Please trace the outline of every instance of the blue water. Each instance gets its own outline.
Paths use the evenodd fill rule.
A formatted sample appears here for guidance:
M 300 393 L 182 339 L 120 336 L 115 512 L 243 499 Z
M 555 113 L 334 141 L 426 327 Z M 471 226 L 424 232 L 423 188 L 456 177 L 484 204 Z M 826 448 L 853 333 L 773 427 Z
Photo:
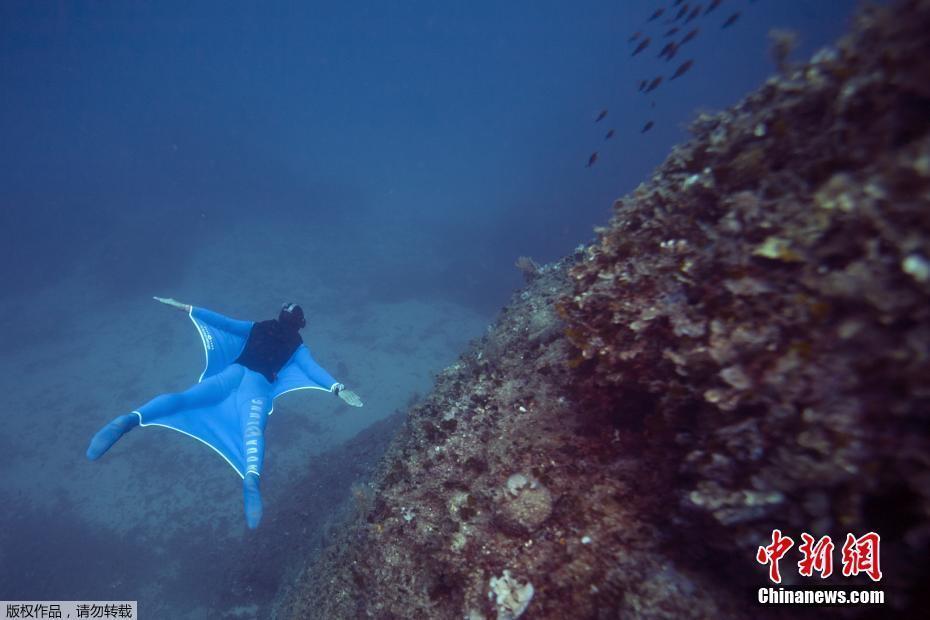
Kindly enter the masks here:
M 483 330 L 521 281 L 513 261 L 525 254 L 543 263 L 568 253 L 609 217 L 611 202 L 636 186 L 686 134 L 695 112 L 730 106 L 774 72 L 766 35 L 773 26 L 799 32 L 798 60 L 841 35 L 856 0 L 725 0 L 716 11 L 687 25 L 701 30 L 670 63 L 657 58 L 670 9 L 645 29 L 653 43 L 635 58 L 628 39 L 661 3 L 644 1 L 431 3 L 41 2 L 10 0 L 0 3 L 0 385 L 7 398 L 0 441 L 0 599 L 140 599 L 142 607 L 179 617 L 222 613 L 246 601 L 266 606 L 282 579 L 278 556 L 250 551 L 281 532 L 246 536 L 237 480 L 213 454 L 183 437 L 139 431 L 99 464 L 82 460 L 86 442 L 99 425 L 163 391 L 182 389 L 200 373 L 201 351 L 189 323 L 148 300 L 162 294 L 252 320 L 272 317 L 282 301 L 300 301 L 309 312 L 307 339 L 319 361 L 366 397 L 365 417 L 346 414 L 334 401 L 289 400 L 269 423 L 267 511 L 283 511 L 320 498 L 293 495 L 291 484 L 308 476 L 305 458 L 338 446 L 365 426 L 401 408 Z M 269 582 L 230 600 L 223 558 L 231 554 Z M 637 92 L 638 82 L 663 74 L 664 84 L 648 95 Z M 671 82 L 671 71 L 690 58 L 695 66 Z M 720 25 L 737 10 L 741 18 L 727 30 Z

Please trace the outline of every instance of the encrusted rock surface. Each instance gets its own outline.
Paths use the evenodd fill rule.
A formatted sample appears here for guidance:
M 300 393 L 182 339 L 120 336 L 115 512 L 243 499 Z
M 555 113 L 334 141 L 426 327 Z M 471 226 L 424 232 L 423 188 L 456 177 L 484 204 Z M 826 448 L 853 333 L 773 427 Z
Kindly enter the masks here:
M 507 618 L 509 611 L 489 585 L 507 577 L 517 591 L 531 584 L 533 594 L 521 617 L 597 617 L 618 608 L 687 619 L 727 614 L 732 606 L 714 584 L 694 571 L 674 568 L 662 549 L 659 528 L 637 509 L 649 495 L 650 478 L 643 476 L 634 454 L 640 452 L 620 432 L 578 409 L 566 389 L 574 380 L 567 362 L 575 353 L 554 310 L 557 301 L 570 291 L 569 259 L 542 269 L 530 288 L 517 295 L 488 334 L 438 377 L 434 393 L 410 411 L 406 422 L 390 447 L 372 484 L 375 494 L 371 511 L 351 524 L 306 572 L 292 597 L 277 611 L 280 618 Z
M 729 111 L 696 119 L 693 140 L 675 149 L 650 180 L 616 203 L 614 217 L 592 244 L 560 262 L 541 268 L 484 337 L 438 378 L 434 393 L 411 411 L 374 477 L 371 509 L 347 525 L 277 611 L 280 618 L 499 618 L 519 608 L 523 618 L 668 618 L 745 617 L 779 613 L 754 604 L 754 588 L 766 585 L 766 569 L 754 560 L 775 527 L 798 540 L 801 532 L 832 535 L 839 549 L 846 533 L 879 532 L 889 606 L 913 613 L 926 601 L 930 526 L 930 62 L 930 0 L 912 0 L 859 14 L 852 34 L 802 67 L 789 68 Z M 786 583 L 802 583 L 790 553 L 781 564 Z M 845 585 L 869 583 L 836 575 L 831 579 Z
M 520 474 L 513 474 L 507 481 L 506 487 L 498 490 L 495 494 L 495 514 L 497 518 L 497 524 L 503 529 L 515 535 L 532 533 L 548 519 L 552 512 L 553 503 L 551 494 L 543 484 L 531 477 L 527 477 Z
M 664 455 L 679 477 L 675 485 L 661 489 L 684 543 L 700 530 L 707 546 L 749 558 L 775 527 L 793 533 L 831 534 L 840 547 L 847 533 L 879 532 L 891 589 L 903 585 L 899 575 L 926 572 L 930 491 L 930 277 L 930 36 L 930 3 L 899 2 L 891 12 L 860 13 L 856 33 L 789 74 L 775 78 L 731 110 L 694 121 L 695 140 L 676 149 L 653 177 L 615 205 L 615 217 L 573 272 L 574 294 L 559 307 L 578 350 L 579 399 L 619 427 L 639 428 L 649 450 Z M 728 561 L 735 577 L 748 567 Z

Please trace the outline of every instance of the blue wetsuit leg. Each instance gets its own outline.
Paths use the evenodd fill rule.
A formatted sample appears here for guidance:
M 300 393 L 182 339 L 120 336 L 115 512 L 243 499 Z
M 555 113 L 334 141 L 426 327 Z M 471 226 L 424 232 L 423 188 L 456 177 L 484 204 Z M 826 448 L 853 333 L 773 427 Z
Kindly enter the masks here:
M 242 388 L 238 405 L 243 426 L 243 451 L 245 455 L 246 470 L 243 481 L 243 491 L 244 507 L 247 524 L 250 529 L 255 529 L 261 520 L 263 509 L 259 490 L 260 476 L 264 455 L 264 429 L 271 406 L 270 385 L 260 374 L 253 372 L 246 372 L 242 382 Z
M 219 402 L 230 395 L 232 391 L 238 389 L 246 370 L 237 363 L 229 366 L 219 373 L 203 380 L 182 392 L 159 395 L 136 410 L 145 423 L 153 422 L 163 416 L 175 413 L 182 409 L 188 409 L 206 407 Z
M 233 394 L 241 432 L 241 453 L 244 460 L 243 485 L 244 509 L 248 526 L 253 529 L 257 527 L 262 517 L 263 509 L 259 484 L 264 455 L 264 430 L 272 404 L 271 386 L 261 374 L 246 369 L 240 365 L 234 363 L 216 375 L 207 378 L 183 392 L 161 395 L 153 399 L 132 413 L 118 417 L 94 436 L 86 455 L 92 460 L 98 458 L 110 448 L 120 437 L 143 421 L 147 424 L 158 423 L 159 419 L 187 410 L 201 410 L 220 403 Z
M 96 460 L 101 456 L 126 433 L 139 424 L 139 417 L 132 412 L 131 414 L 125 414 L 114 419 L 95 434 L 90 443 L 86 452 L 86 457 L 90 460 Z
M 86 453 L 87 459 L 94 460 L 99 458 L 126 433 L 138 426 L 143 416 L 146 422 L 154 421 L 158 418 L 186 408 L 209 406 L 220 401 L 239 385 L 245 372 L 243 367 L 235 364 L 228 367 L 221 372 L 179 393 L 164 394 L 156 397 L 132 413 L 119 416 L 102 428 L 92 439 Z

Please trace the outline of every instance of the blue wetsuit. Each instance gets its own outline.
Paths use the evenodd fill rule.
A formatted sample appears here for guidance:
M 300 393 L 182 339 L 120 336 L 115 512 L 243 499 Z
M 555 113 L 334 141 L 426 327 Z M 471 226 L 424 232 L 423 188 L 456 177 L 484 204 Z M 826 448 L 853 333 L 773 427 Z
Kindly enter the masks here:
M 189 315 L 201 337 L 206 357 L 206 365 L 198 383 L 183 392 L 160 395 L 128 414 L 114 420 L 95 435 L 87 451 L 88 458 L 96 460 L 133 426 L 161 426 L 181 432 L 206 444 L 224 458 L 243 479 L 247 521 L 250 527 L 256 527 L 261 516 L 261 502 L 257 487 L 264 456 L 264 432 L 267 416 L 272 413 L 274 399 L 287 392 L 302 389 L 315 389 L 333 392 L 341 385 L 315 361 L 296 332 L 281 337 L 283 344 L 263 342 L 276 333 L 274 322 L 257 323 L 232 319 L 207 309 L 192 307 Z M 253 329 L 263 337 L 253 340 Z

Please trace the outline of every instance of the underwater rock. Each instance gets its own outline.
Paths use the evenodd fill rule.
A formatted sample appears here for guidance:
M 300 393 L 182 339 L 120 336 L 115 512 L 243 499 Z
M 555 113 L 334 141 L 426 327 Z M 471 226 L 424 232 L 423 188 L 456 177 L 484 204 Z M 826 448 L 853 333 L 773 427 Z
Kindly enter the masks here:
M 510 476 L 504 488 L 498 492 L 495 504 L 495 515 L 498 523 L 505 531 L 517 535 L 531 533 L 544 523 L 551 514 L 553 502 L 550 491 L 538 481 L 533 478 L 518 473 Z
M 489 596 L 494 598 L 497 609 L 497 620 L 514 620 L 522 615 L 532 600 L 534 593 L 534 589 L 532 583 L 521 583 L 511 576 L 510 571 L 505 569 L 501 577 L 492 577 L 489 584 L 490 588 Z
M 766 569 L 754 558 L 776 527 L 792 536 L 879 532 L 888 612 L 916 617 L 927 599 L 923 586 L 930 575 L 930 245 L 930 0 L 907 0 L 859 12 L 851 34 L 807 63 L 791 64 L 726 112 L 697 116 L 690 141 L 675 148 L 649 180 L 615 203 L 613 217 L 594 243 L 537 270 L 484 336 L 438 377 L 432 394 L 412 408 L 374 476 L 372 508 L 348 521 L 322 555 L 308 566 L 276 615 L 297 618 L 402 617 L 493 618 L 533 597 L 525 616 L 544 618 L 754 618 L 779 614 L 755 603 L 754 590 L 768 584 Z M 845 578 L 837 572 L 817 585 L 869 586 L 867 579 Z M 783 560 L 785 584 L 807 583 Z M 843 610 L 852 618 L 875 611 L 860 607 Z
M 617 408 L 633 393 L 648 409 L 636 423 L 648 454 L 640 457 L 685 483 L 655 488 L 666 506 L 677 506 L 675 533 L 683 543 L 699 535 L 714 549 L 729 548 L 729 561 L 720 564 L 728 578 L 753 584 L 752 550 L 776 528 L 797 533 L 882 532 L 883 562 L 907 574 L 923 570 L 930 539 L 930 443 L 926 380 L 930 373 L 930 294 L 925 257 L 930 246 L 930 107 L 929 2 L 913 0 L 859 12 L 855 32 L 805 66 L 791 67 L 727 112 L 699 117 L 690 143 L 678 147 L 647 183 L 615 205 L 615 215 L 583 261 L 571 268 L 574 289 L 560 308 L 578 352 L 577 397 L 587 411 L 614 424 L 627 424 L 628 415 Z M 917 582 L 891 586 L 900 605 Z M 714 184 L 700 183 L 712 171 Z

